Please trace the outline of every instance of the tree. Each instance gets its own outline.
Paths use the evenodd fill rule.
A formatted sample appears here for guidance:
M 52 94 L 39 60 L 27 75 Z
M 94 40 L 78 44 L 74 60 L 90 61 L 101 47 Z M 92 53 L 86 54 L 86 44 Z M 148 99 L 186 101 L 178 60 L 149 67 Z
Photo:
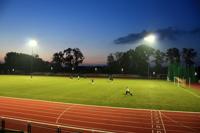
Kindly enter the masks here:
M 190 79 L 192 82 L 196 82 L 194 81 L 196 80 L 194 75 L 195 71 L 195 67 L 193 66 L 194 62 L 194 58 L 197 56 L 197 52 L 195 52 L 195 50 L 191 48 L 183 48 L 182 53 L 182 57 L 185 63 L 185 73 L 183 74 L 187 81 L 188 83 Z
M 173 64 L 171 63 L 180 63 L 180 54 L 179 49 L 175 48 L 169 48 L 170 49 L 167 49 L 166 55 L 166 59 L 169 63 Z
M 82 64 L 84 59 L 83 53 L 81 52 L 79 48 L 75 48 L 71 51 L 73 51 L 73 64 L 72 65 L 76 67 L 77 66 L 80 64 Z
M 108 55 L 107 60 L 107 64 L 110 65 L 114 64 L 114 61 L 115 63 L 114 57 L 112 53 Z
M 162 66 L 162 65 L 165 61 L 165 53 L 160 51 L 161 50 L 156 50 L 154 54 L 154 58 L 156 58 L 152 61 L 155 63 L 155 68 L 157 72 L 161 72 Z
M 149 72 L 149 70 L 148 70 L 150 67 L 149 68 L 150 64 L 150 57 L 152 57 L 154 53 L 155 49 L 152 48 L 152 47 L 142 44 L 144 45 L 139 45 L 139 46 L 135 48 L 135 54 L 136 68 L 137 72 L 143 75 L 146 74 L 150 73 Z
M 125 52 L 117 52 L 113 54 L 110 54 L 107 58 L 107 63 L 110 70 L 118 73 L 121 72 L 121 68 L 123 68 L 124 71 L 122 72 L 126 73 L 130 73 L 145 74 L 148 67 L 147 66 L 149 61 L 149 57 L 153 55 L 154 49 L 148 46 L 144 45 L 141 45 L 137 47 L 136 46 L 135 50 L 131 49 Z
M 55 64 L 53 65 L 58 67 L 58 68 L 63 66 L 66 67 L 77 67 L 80 63 L 81 65 L 84 59 L 83 53 L 81 52 L 79 48 L 69 48 L 67 49 L 66 49 L 62 51 L 55 53 L 54 52 L 52 63 Z
M 7 53 L 4 59 L 5 61 L 5 67 L 8 71 L 23 72 L 27 73 L 30 72 L 31 61 L 33 61 L 33 71 L 37 72 L 41 72 L 48 71 L 49 66 L 49 62 L 46 62 L 42 60 L 42 59 L 38 57 L 40 56 L 33 56 L 21 53 L 12 52 L 8 52 L 10 53 Z
M 183 48 L 182 53 L 182 58 L 183 58 L 186 65 L 186 66 L 190 66 L 189 67 L 193 65 L 194 63 L 194 61 L 193 61 L 196 56 L 197 56 L 197 52 L 194 52 L 196 51 L 192 48 Z
M 53 54 L 53 59 L 51 63 L 53 66 L 53 70 L 56 72 L 60 71 L 58 72 L 62 71 L 62 66 L 63 58 L 63 54 L 60 50 L 60 52 L 57 52 Z
M 65 64 L 66 66 L 73 67 L 77 67 L 80 63 L 81 65 L 84 59 L 84 57 L 82 53 L 79 48 L 73 48 L 75 49 L 69 48 L 63 51 L 63 64 Z

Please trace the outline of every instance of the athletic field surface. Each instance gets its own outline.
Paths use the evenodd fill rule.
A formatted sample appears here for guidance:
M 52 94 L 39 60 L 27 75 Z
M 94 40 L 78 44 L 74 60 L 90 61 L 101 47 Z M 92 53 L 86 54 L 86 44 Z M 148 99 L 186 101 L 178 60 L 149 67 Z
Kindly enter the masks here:
M 71 104 L 67 103 L 51 102 L 39 100 L 35 100 L 16 98 L 0 97 L 0 112 L 1 120 L 5 120 L 5 124 L 4 128 L 27 131 L 34 133 L 96 133 L 161 133 L 200 133 L 200 112 L 189 112 L 169 111 L 159 110 L 137 109 L 133 109 L 114 107 L 107 107 L 91 105 Z
M 31 79 L 30 76 L 8 76 L 2 75 L 0 78 L 0 96 L 34 99 L 59 102 L 92 105 L 106 106 L 119 107 L 131 108 L 148 109 L 169 110 L 178 111 L 183 111 L 200 112 L 200 90 L 196 89 L 178 86 L 171 82 L 163 80 L 154 80 L 120 79 L 114 79 L 114 81 L 111 81 L 106 78 L 93 78 L 94 83 L 90 82 L 92 78 L 75 78 L 71 79 L 67 77 L 33 76 Z M 133 96 L 125 96 L 125 88 L 128 87 L 133 94 Z

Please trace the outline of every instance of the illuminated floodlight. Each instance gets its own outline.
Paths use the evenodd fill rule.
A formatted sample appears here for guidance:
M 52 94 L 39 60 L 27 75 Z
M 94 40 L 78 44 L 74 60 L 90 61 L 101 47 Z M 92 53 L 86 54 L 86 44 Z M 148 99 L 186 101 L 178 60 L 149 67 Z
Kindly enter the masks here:
M 153 72 L 153 75 L 155 75 L 155 72 Z
M 150 44 L 154 43 L 156 40 L 156 36 L 153 34 L 151 34 L 149 35 L 144 38 L 144 42 L 145 41 Z
M 198 75 L 196 71 L 195 74 L 196 77 Z
M 29 44 L 31 47 L 36 47 L 37 45 L 37 41 L 35 40 L 31 40 L 30 39 Z

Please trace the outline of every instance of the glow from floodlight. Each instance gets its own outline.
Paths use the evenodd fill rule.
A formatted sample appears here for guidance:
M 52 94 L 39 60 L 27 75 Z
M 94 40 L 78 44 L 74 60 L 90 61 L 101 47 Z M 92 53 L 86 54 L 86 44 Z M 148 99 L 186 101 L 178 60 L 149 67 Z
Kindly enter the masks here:
M 36 47 L 37 45 L 37 41 L 35 40 L 31 40 L 30 39 L 29 44 L 31 47 Z
M 150 44 L 154 43 L 156 40 L 156 36 L 153 34 L 151 34 L 147 36 L 144 38 L 144 41 L 148 42 Z
M 199 75 L 197 74 L 199 73 L 195 72 L 195 76 Z

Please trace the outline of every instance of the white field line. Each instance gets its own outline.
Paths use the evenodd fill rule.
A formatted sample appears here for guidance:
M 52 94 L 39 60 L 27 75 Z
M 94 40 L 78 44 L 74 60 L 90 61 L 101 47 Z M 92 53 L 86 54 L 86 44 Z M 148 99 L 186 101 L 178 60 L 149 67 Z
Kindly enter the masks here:
M 160 116 L 161 121 L 164 131 L 164 133 L 166 133 L 165 125 L 164 124 L 161 113 L 162 112 L 158 111 Z
M 27 123 L 28 121 L 28 123 L 32 123 L 37 124 L 50 126 L 57 127 L 65 128 L 77 130 L 92 131 L 102 133 L 114 133 L 112 132 L 106 131 L 93 129 L 87 128 L 83 128 L 71 126 L 61 125 L 48 123 L 40 122 L 33 121 L 22 119 L 13 118 L 7 117 L 2 117 L 0 118 L 5 119 L 19 121 Z
M 189 90 L 183 88 L 184 91 L 189 93 L 198 98 L 200 98 L 200 95 L 198 95 L 194 93 Z
M 57 124 L 59 120 L 65 112 L 70 110 L 74 105 L 73 105 L 69 107 L 68 107 L 60 113 L 61 114 L 57 117 L 56 121 L 56 125 Z
M 1 99 L 1 97 L 4 98 L 17 99 L 22 100 L 37 101 L 50 103 L 65 104 L 70 104 L 83 106 L 90 107 L 96 107 L 103 108 L 114 109 L 129 110 L 138 110 L 151 111 L 151 109 L 143 109 L 133 108 L 119 107 L 104 106 L 92 105 L 81 104 L 73 103 L 64 103 L 62 102 L 48 101 L 35 99 L 21 98 L 12 97 L 0 96 Z M 178 111 L 164 110 L 160 110 L 158 111 L 167 112 L 178 112 L 187 113 L 191 113 L 200 114 L 200 112 L 183 111 Z

